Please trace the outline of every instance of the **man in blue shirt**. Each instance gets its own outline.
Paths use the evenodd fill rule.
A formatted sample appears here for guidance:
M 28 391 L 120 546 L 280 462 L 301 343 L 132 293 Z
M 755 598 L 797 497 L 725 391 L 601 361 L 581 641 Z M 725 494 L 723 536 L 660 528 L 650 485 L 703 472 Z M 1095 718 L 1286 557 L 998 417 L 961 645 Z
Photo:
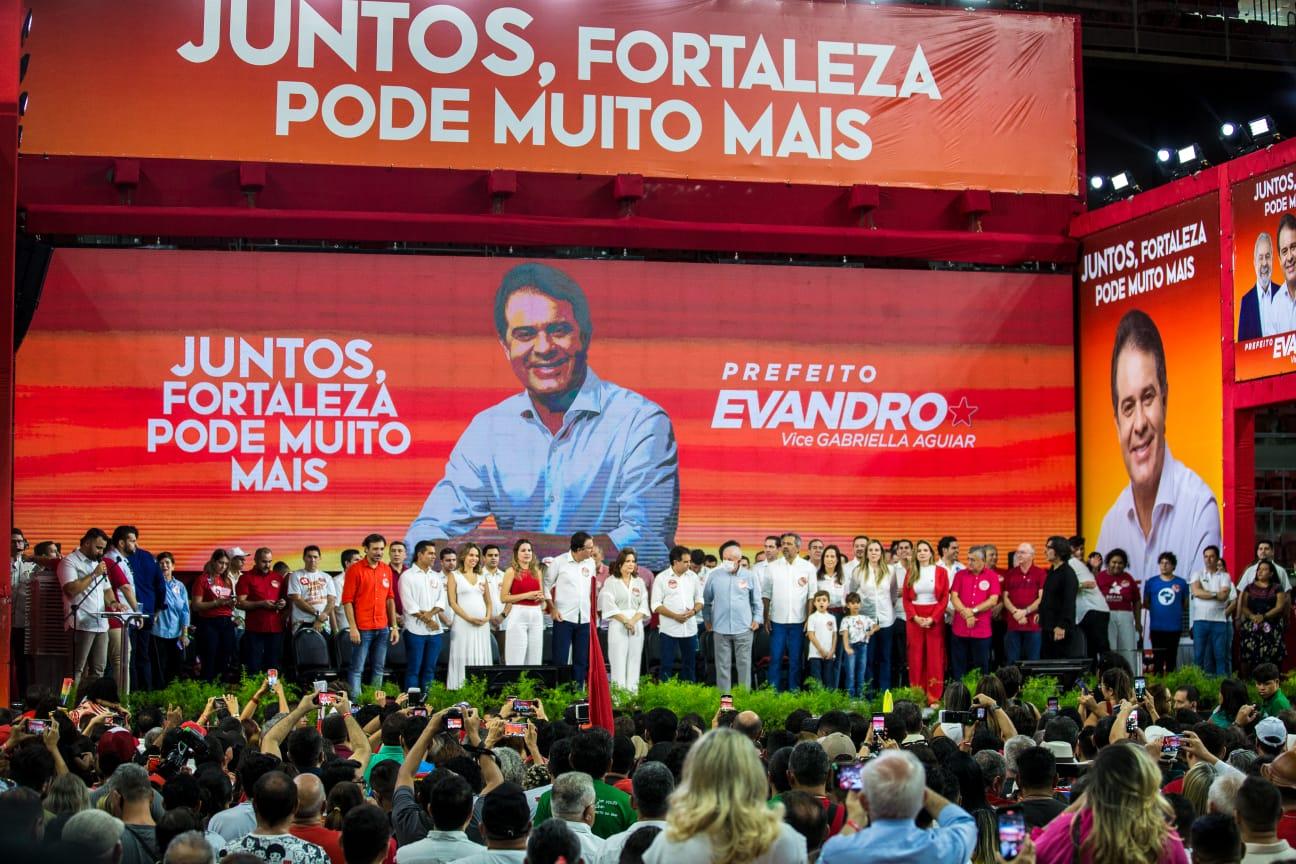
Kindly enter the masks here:
M 823 846 L 819 859 L 822 864 L 901 864 L 906 861 L 927 864 L 967 864 L 978 840 L 976 822 L 969 813 L 926 787 L 924 769 L 917 757 L 905 750 L 884 750 L 880 755 L 865 764 L 861 774 L 863 791 L 849 793 L 847 800 L 848 822 L 841 832 Z M 935 823 L 934 830 L 916 827 L 915 818 L 925 808 Z
M 587 365 L 593 329 L 588 302 L 581 287 L 557 268 L 534 262 L 520 265 L 507 272 L 496 294 L 494 320 L 500 342 L 524 391 L 482 411 L 471 421 L 448 458 L 444 477 L 436 484 L 406 535 L 407 544 L 463 537 L 507 547 L 523 536 L 531 541 L 538 555 L 554 555 L 565 549 L 567 536 L 578 530 L 589 531 L 608 558 L 618 549 L 634 546 L 641 564 L 656 569 L 666 566 L 678 523 L 679 497 L 677 446 L 671 421 L 662 408 L 637 393 L 599 378 Z M 478 525 L 493 516 L 497 531 L 482 531 Z
M 707 631 L 713 634 L 716 685 L 722 694 L 730 692 L 732 684 L 732 664 L 736 655 L 739 686 L 751 688 L 752 635 L 763 623 L 762 601 L 757 579 L 750 570 L 740 568 L 742 553 L 740 545 L 736 540 L 728 540 L 720 548 L 721 564 L 707 575 L 704 593 L 703 617 Z
M 115 529 L 112 536 L 112 544 L 129 567 L 139 611 L 148 615 L 139 625 L 127 628 L 130 645 L 130 679 L 134 690 L 151 690 L 160 679 L 160 672 L 155 672 L 157 660 L 153 642 L 153 629 L 154 617 L 166 604 L 166 590 L 163 575 L 153 555 L 138 546 L 138 527 L 123 524 Z

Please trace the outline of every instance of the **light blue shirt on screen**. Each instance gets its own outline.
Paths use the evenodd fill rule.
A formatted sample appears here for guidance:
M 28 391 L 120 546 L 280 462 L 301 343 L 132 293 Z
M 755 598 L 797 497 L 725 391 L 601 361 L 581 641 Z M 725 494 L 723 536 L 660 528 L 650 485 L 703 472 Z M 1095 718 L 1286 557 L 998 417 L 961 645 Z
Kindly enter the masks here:
M 722 566 L 710 571 L 707 575 L 704 596 L 703 618 L 715 632 L 724 635 L 737 635 L 749 630 L 752 622 L 763 623 L 763 607 L 758 581 L 750 570 L 744 569 L 731 573 Z
M 666 565 L 679 519 L 678 449 L 670 419 L 662 408 L 637 393 L 599 378 L 589 370 L 556 436 L 538 418 L 528 392 L 522 392 L 478 413 L 463 433 L 449 457 L 443 478 L 436 484 L 406 535 L 411 550 L 418 540 L 453 538 L 469 533 L 490 515 L 500 529 L 565 535 L 580 531 L 608 535 L 618 548 L 634 547 L 642 564 L 654 568 Z
M 933 830 L 919 829 L 912 820 L 876 820 L 865 829 L 848 836 L 834 836 L 823 846 L 819 859 L 820 864 L 900 864 L 905 861 L 926 864 L 966 864 L 974 851 L 977 837 L 977 824 L 971 815 L 957 805 L 947 804 L 937 819 L 938 826 Z

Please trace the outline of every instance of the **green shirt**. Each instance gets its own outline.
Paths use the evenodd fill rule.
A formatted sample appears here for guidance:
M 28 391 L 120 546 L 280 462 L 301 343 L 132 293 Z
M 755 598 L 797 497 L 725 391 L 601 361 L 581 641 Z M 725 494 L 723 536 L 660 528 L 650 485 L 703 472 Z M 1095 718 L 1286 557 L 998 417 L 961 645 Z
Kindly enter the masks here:
M 627 829 L 637 821 L 637 816 L 631 805 L 630 795 L 596 778 L 593 783 L 596 797 L 595 810 L 596 814 L 592 829 L 592 833 L 601 838 L 606 839 Z M 532 823 L 537 826 L 551 817 L 551 791 L 547 791 L 540 797 Z
M 364 770 L 364 782 L 368 785 L 371 772 L 374 766 L 384 761 L 395 761 L 399 764 L 403 764 L 405 753 L 403 748 L 398 745 L 383 745 L 377 752 L 372 755 L 368 764 Z
M 1270 700 L 1258 702 L 1257 707 L 1262 717 L 1276 717 L 1280 712 L 1288 710 L 1292 707 L 1289 701 L 1283 692 L 1279 689 Z

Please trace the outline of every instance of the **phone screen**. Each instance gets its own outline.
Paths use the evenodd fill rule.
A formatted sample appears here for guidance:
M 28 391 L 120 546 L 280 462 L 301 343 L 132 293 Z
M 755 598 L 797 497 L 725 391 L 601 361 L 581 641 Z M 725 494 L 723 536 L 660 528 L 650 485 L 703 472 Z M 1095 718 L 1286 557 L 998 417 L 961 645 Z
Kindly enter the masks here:
M 270 688 L 274 688 L 278 682 L 278 669 L 271 669 L 267 671 L 267 684 Z
M 509 722 L 505 724 L 505 735 L 513 737 L 525 737 L 528 727 L 526 723 L 521 723 Z
M 720 704 L 721 710 L 733 710 L 733 697 L 729 694 L 721 695 Z
M 444 728 L 447 730 L 453 730 L 455 731 L 463 729 L 463 722 L 462 717 L 459 717 L 447 715 L 444 719 Z
M 872 717 L 872 728 L 875 735 L 885 735 L 885 718 L 883 714 L 874 714 Z
M 519 716 L 534 716 L 537 712 L 536 704 L 535 700 L 525 700 L 513 699 L 513 712 Z
M 1138 727 L 1138 720 L 1139 716 L 1137 710 L 1131 710 L 1127 721 L 1126 728 L 1127 733 L 1133 733 Z
M 408 703 L 411 707 L 423 705 L 425 701 L 425 697 L 423 691 L 419 688 L 416 687 L 407 689 Z
M 1141 676 L 1134 679 L 1134 688 L 1136 696 L 1141 700 L 1146 691 L 1146 682 L 1144 677 Z
M 30 719 L 27 724 L 27 731 L 32 735 L 42 735 L 48 730 L 48 720 Z
M 1169 760 L 1172 760 L 1177 758 L 1181 745 L 1181 738 L 1177 735 L 1167 735 L 1162 739 L 1161 752 L 1162 757 Z
M 590 722 L 589 706 L 589 702 L 581 702 L 574 705 L 575 718 L 578 724 L 585 724 Z
M 1016 810 L 1008 810 L 1000 813 L 998 817 L 998 834 L 1000 854 L 1005 860 L 1013 860 L 1019 855 L 1026 838 L 1026 827 L 1023 814 Z
M 1047 710 L 1056 714 L 1059 710 L 1059 701 L 1058 697 L 1048 697 L 1047 702 Z
M 313 682 L 313 687 L 315 692 L 322 693 L 328 690 L 328 686 L 327 681 L 323 680 L 317 680 Z
M 987 709 L 983 706 L 978 706 L 975 710 L 975 717 L 977 721 L 984 721 L 987 716 Z
M 862 785 L 861 777 L 863 765 L 858 762 L 840 764 L 838 768 L 838 784 L 840 789 L 847 791 L 862 791 Z

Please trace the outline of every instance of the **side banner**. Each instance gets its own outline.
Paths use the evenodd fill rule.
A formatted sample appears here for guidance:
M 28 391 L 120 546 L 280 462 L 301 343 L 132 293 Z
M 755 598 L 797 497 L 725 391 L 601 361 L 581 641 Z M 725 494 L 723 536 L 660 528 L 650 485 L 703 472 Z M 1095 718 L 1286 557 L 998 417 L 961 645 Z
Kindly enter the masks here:
M 965 10 L 766 0 L 482 0 L 375 2 L 352 0 L 195 0 L 29 0 L 34 13 L 24 150 L 32 153 L 612 174 L 635 173 L 661 177 L 1075 194 L 1078 184 L 1075 18 Z
M 1126 552 L 1130 571 L 1141 581 L 1157 574 L 1160 553 L 1173 552 L 1180 576 L 1199 568 L 1204 547 L 1221 544 L 1222 458 L 1221 426 L 1222 400 L 1218 297 L 1220 272 L 1218 195 L 1213 193 L 1086 238 L 1083 245 L 1079 330 L 1083 529 L 1091 547 L 1105 555 L 1118 547 Z
M 1296 202 L 1296 166 L 1289 166 L 1234 184 L 1230 190 L 1233 218 L 1234 335 L 1235 380 L 1246 380 L 1287 373 L 1296 369 Z
M 181 567 L 196 567 L 217 545 L 268 546 L 292 562 L 308 542 L 336 553 L 376 530 L 394 537 L 557 538 L 584 529 L 638 549 L 641 562 L 662 565 L 673 542 L 712 548 L 731 536 L 752 544 L 771 531 L 797 530 L 848 546 L 854 535 L 939 538 L 944 533 L 1007 547 L 1070 527 L 1075 507 L 1070 281 L 1065 276 L 595 261 L 544 262 L 476 258 L 59 249 L 54 258 L 38 312 L 18 356 L 15 492 L 17 521 L 33 537 L 74 541 L 90 525 L 137 524 L 148 549 L 174 551 Z

